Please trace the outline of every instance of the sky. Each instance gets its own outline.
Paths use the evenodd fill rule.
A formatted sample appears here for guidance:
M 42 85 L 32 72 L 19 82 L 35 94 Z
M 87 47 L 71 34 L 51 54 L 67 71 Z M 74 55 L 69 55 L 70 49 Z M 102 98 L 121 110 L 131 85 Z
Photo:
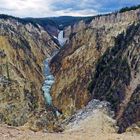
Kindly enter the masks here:
M 92 16 L 94 15 L 106 13 L 118 10 L 123 7 L 136 5 L 140 4 L 140 0 L 0 0 L 0 14 L 5 14 L 12 15 L 18 17 L 43 17 L 62 16 Z

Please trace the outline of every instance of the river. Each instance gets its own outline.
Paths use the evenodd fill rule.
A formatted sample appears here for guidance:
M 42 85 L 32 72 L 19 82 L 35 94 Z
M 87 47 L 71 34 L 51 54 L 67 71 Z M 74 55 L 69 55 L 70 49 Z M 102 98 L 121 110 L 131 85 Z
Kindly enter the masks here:
M 44 73 L 45 79 L 44 83 L 42 87 L 42 89 L 44 92 L 44 94 L 45 100 L 48 105 L 52 105 L 52 98 L 50 94 L 50 91 L 53 84 L 55 80 L 53 75 L 51 73 L 49 65 L 50 58 L 47 58 L 44 63 Z
M 52 105 L 52 98 L 50 93 L 51 91 L 52 85 L 54 84 L 55 80 L 55 79 L 52 73 L 51 72 L 49 65 L 50 60 L 51 60 L 54 55 L 53 55 L 51 56 L 50 56 L 47 58 L 46 59 L 44 62 L 44 74 L 45 78 L 42 88 L 44 95 L 45 101 L 47 105 Z M 58 39 L 57 37 L 59 43 L 61 47 L 63 47 L 67 39 L 68 38 L 64 38 L 64 34 L 63 30 L 61 30 L 58 35 Z M 55 55 L 57 53 L 56 51 Z

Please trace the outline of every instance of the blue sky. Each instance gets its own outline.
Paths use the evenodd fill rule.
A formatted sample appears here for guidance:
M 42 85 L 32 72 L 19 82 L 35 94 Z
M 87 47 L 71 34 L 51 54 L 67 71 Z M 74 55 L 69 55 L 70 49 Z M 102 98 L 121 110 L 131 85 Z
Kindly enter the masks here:
M 20 17 L 42 17 L 61 16 L 65 16 L 63 15 L 70 16 L 89 16 L 106 13 L 113 11 L 115 11 L 123 7 L 127 6 L 131 6 L 135 5 L 140 4 L 140 0 L 0 0 L 0 14 L 7 14 Z

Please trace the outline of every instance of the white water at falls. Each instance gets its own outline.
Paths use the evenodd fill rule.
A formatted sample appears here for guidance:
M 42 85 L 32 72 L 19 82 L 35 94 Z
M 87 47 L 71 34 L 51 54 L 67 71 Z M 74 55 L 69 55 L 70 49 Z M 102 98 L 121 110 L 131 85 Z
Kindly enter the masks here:
M 64 37 L 64 32 L 65 31 L 61 30 L 58 35 L 58 40 L 60 45 L 63 46 L 64 46 L 65 42 L 66 44 L 67 38 Z

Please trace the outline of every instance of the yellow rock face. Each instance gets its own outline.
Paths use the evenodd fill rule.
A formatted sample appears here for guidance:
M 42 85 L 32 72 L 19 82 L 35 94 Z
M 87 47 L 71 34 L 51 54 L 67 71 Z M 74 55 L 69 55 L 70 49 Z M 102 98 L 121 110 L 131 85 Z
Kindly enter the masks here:
M 138 70 L 136 76 L 133 68 L 137 63 L 137 69 L 140 67 L 139 62 L 140 50 L 138 46 L 139 44 L 139 13 L 139 9 L 135 11 L 130 11 L 125 13 L 121 13 L 109 14 L 110 15 L 96 17 L 89 25 L 85 26 L 79 24 L 80 27 L 76 30 L 74 26 L 65 30 L 67 32 L 68 30 L 67 36 L 70 36 L 70 40 L 54 59 L 51 64 L 52 70 L 55 76 L 56 80 L 54 86 L 53 84 L 52 93 L 54 105 L 61 109 L 65 115 L 68 115 L 74 113 L 74 111 L 86 105 L 88 101 L 94 98 L 111 102 L 112 106 L 116 112 L 116 117 L 120 126 L 121 132 L 125 130 L 125 128 L 134 122 L 138 121 L 140 117 L 139 114 L 139 108 L 137 108 L 139 102 L 139 87 L 140 81 L 139 74 Z M 135 116 L 127 115 L 131 112 Z M 116 79 L 114 81 L 112 77 L 115 75 Z M 134 91 L 137 91 L 136 95 L 134 96 Z M 114 73 L 114 69 L 118 70 L 116 75 L 116 70 Z M 133 107 L 136 111 L 131 111 Z M 138 97 L 137 101 L 134 97 Z M 137 106 L 133 103 L 137 102 Z M 129 83 L 128 81 L 132 81 Z
M 31 24 L 24 25 L 15 20 L 5 20 L 1 19 L 0 22 L 0 79 L 0 121 L 8 124 L 17 126 L 25 124 L 33 114 L 36 110 L 40 110 L 45 107 L 44 104 L 44 100 L 41 88 L 44 80 L 43 73 L 43 62 L 48 55 L 59 47 L 54 43 L 49 34 L 40 27 L 35 27 Z

